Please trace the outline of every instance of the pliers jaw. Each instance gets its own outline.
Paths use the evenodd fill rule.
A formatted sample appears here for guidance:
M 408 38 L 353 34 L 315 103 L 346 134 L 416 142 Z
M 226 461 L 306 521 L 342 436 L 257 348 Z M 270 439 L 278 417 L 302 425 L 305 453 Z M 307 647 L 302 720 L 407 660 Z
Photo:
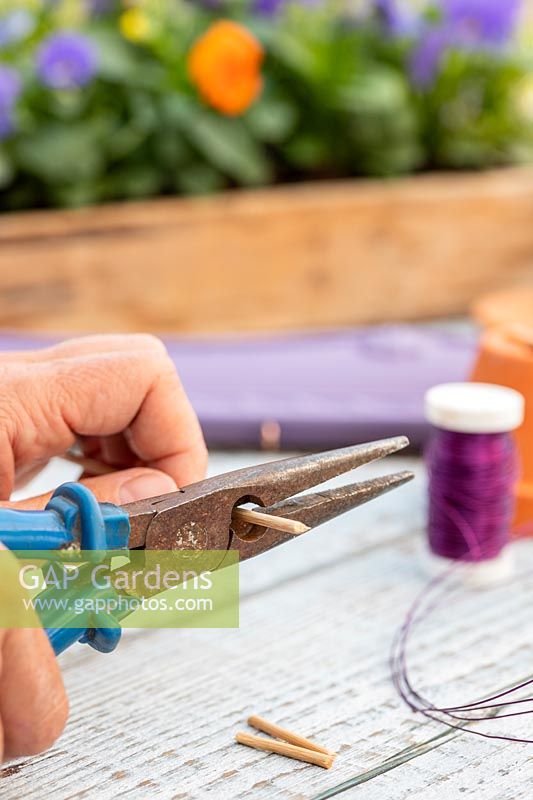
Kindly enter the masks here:
M 368 502 L 412 480 L 413 473 L 405 471 L 329 490 L 300 496 L 260 510 L 264 513 L 300 521 L 312 529 L 342 514 Z M 231 542 L 231 548 L 239 551 L 241 561 L 266 551 L 296 536 L 257 526 L 250 526 L 248 531 L 237 531 L 233 522 L 234 535 Z
M 170 494 L 133 503 L 124 507 L 129 514 L 131 527 L 130 546 L 148 549 L 193 550 L 238 550 L 241 560 L 257 555 L 287 540 L 290 536 L 272 530 L 231 520 L 234 506 L 255 503 L 263 511 L 274 516 L 284 516 L 299 520 L 312 527 L 360 505 L 410 480 L 411 473 L 402 473 L 298 498 L 294 496 L 351 470 L 401 450 L 409 444 L 405 436 L 321 453 L 285 459 L 239 470 L 202 481 Z

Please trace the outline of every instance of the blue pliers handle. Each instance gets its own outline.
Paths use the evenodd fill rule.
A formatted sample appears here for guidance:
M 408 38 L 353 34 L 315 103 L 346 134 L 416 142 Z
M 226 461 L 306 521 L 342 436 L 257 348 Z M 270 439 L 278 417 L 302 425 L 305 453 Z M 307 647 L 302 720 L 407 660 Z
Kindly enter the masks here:
M 0 509 L 0 542 L 13 551 L 41 551 L 61 549 L 74 545 L 85 551 L 104 551 L 128 548 L 130 529 L 129 514 L 121 508 L 110 503 L 99 503 L 88 488 L 78 483 L 67 483 L 57 488 L 44 511 L 21 511 L 10 509 Z M 116 647 L 120 639 L 121 631 L 119 627 L 82 629 L 81 628 L 48 628 L 46 632 L 57 655 L 77 641 L 87 643 L 98 651 L 109 652 Z

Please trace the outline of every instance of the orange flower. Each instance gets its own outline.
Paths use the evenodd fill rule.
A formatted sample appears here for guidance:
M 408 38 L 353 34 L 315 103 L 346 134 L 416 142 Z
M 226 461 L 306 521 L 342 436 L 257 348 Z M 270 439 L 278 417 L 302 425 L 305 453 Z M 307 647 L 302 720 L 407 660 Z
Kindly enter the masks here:
M 263 58 L 263 49 L 255 37 L 245 28 L 229 20 L 220 20 L 212 25 L 194 44 L 189 54 L 188 63 L 189 74 L 205 101 L 222 113 L 228 115 L 240 115 L 254 102 L 261 90 L 262 84 L 260 69 Z

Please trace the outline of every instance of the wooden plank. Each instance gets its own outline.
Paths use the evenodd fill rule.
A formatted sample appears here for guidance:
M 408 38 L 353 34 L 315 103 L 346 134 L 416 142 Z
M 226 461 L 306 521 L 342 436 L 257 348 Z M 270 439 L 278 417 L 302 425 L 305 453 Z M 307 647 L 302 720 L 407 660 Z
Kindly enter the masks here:
M 520 800 L 531 794 L 531 748 L 467 736 L 449 737 L 441 726 L 415 719 L 397 698 L 390 682 L 387 659 L 392 636 L 417 592 L 427 581 L 419 559 L 419 537 L 413 535 L 413 521 L 421 518 L 424 485 L 419 481 L 352 514 L 346 531 L 330 527 L 325 534 L 302 535 L 297 543 L 242 566 L 244 597 L 239 631 L 135 631 L 126 636 L 117 653 L 107 658 L 80 646 L 62 656 L 73 712 L 66 732 L 52 751 L 34 759 L 22 759 L 0 771 L 0 795 L 3 800 L 41 800 L 44 792 L 59 799 L 148 798 L 179 800 L 242 798 L 306 800 L 355 776 L 361 785 L 338 795 L 369 800 L 423 798 L 477 797 L 482 793 L 485 800 Z M 532 650 L 530 631 L 531 580 L 524 574 L 509 587 L 465 595 L 456 608 L 443 608 L 419 634 L 410 659 L 416 680 L 435 699 L 453 701 L 508 684 L 530 673 Z M 234 745 L 233 736 L 251 713 L 259 713 L 339 751 L 339 757 L 330 773 Z M 213 471 L 237 466 L 238 456 L 217 456 Z M 531 566 L 533 542 L 526 542 L 519 560 L 521 570 Z M 410 510 L 402 504 L 408 494 Z M 390 757 L 398 763 L 390 770 Z
M 473 298 L 486 289 L 533 280 L 533 171 L 524 168 L 465 175 L 431 175 L 385 182 L 359 181 L 283 187 L 253 192 L 236 192 L 212 198 L 162 200 L 81 210 L 3 215 L 0 219 L 0 325 L 37 330 L 111 330 L 194 331 L 261 330 L 332 326 L 463 312 Z

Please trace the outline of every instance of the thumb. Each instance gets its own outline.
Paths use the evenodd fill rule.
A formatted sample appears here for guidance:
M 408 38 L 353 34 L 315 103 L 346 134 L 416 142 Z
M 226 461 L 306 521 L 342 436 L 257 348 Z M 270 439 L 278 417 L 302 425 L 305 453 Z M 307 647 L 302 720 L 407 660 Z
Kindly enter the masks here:
M 175 491 L 177 490 L 177 485 L 169 475 L 161 471 L 148 468 L 132 468 L 96 477 L 84 479 L 79 482 L 92 490 L 98 500 L 118 504 L 123 504 Z M 40 509 L 44 507 L 50 498 L 52 493 L 42 495 L 15 502 L 2 502 L 0 506 L 18 509 Z

